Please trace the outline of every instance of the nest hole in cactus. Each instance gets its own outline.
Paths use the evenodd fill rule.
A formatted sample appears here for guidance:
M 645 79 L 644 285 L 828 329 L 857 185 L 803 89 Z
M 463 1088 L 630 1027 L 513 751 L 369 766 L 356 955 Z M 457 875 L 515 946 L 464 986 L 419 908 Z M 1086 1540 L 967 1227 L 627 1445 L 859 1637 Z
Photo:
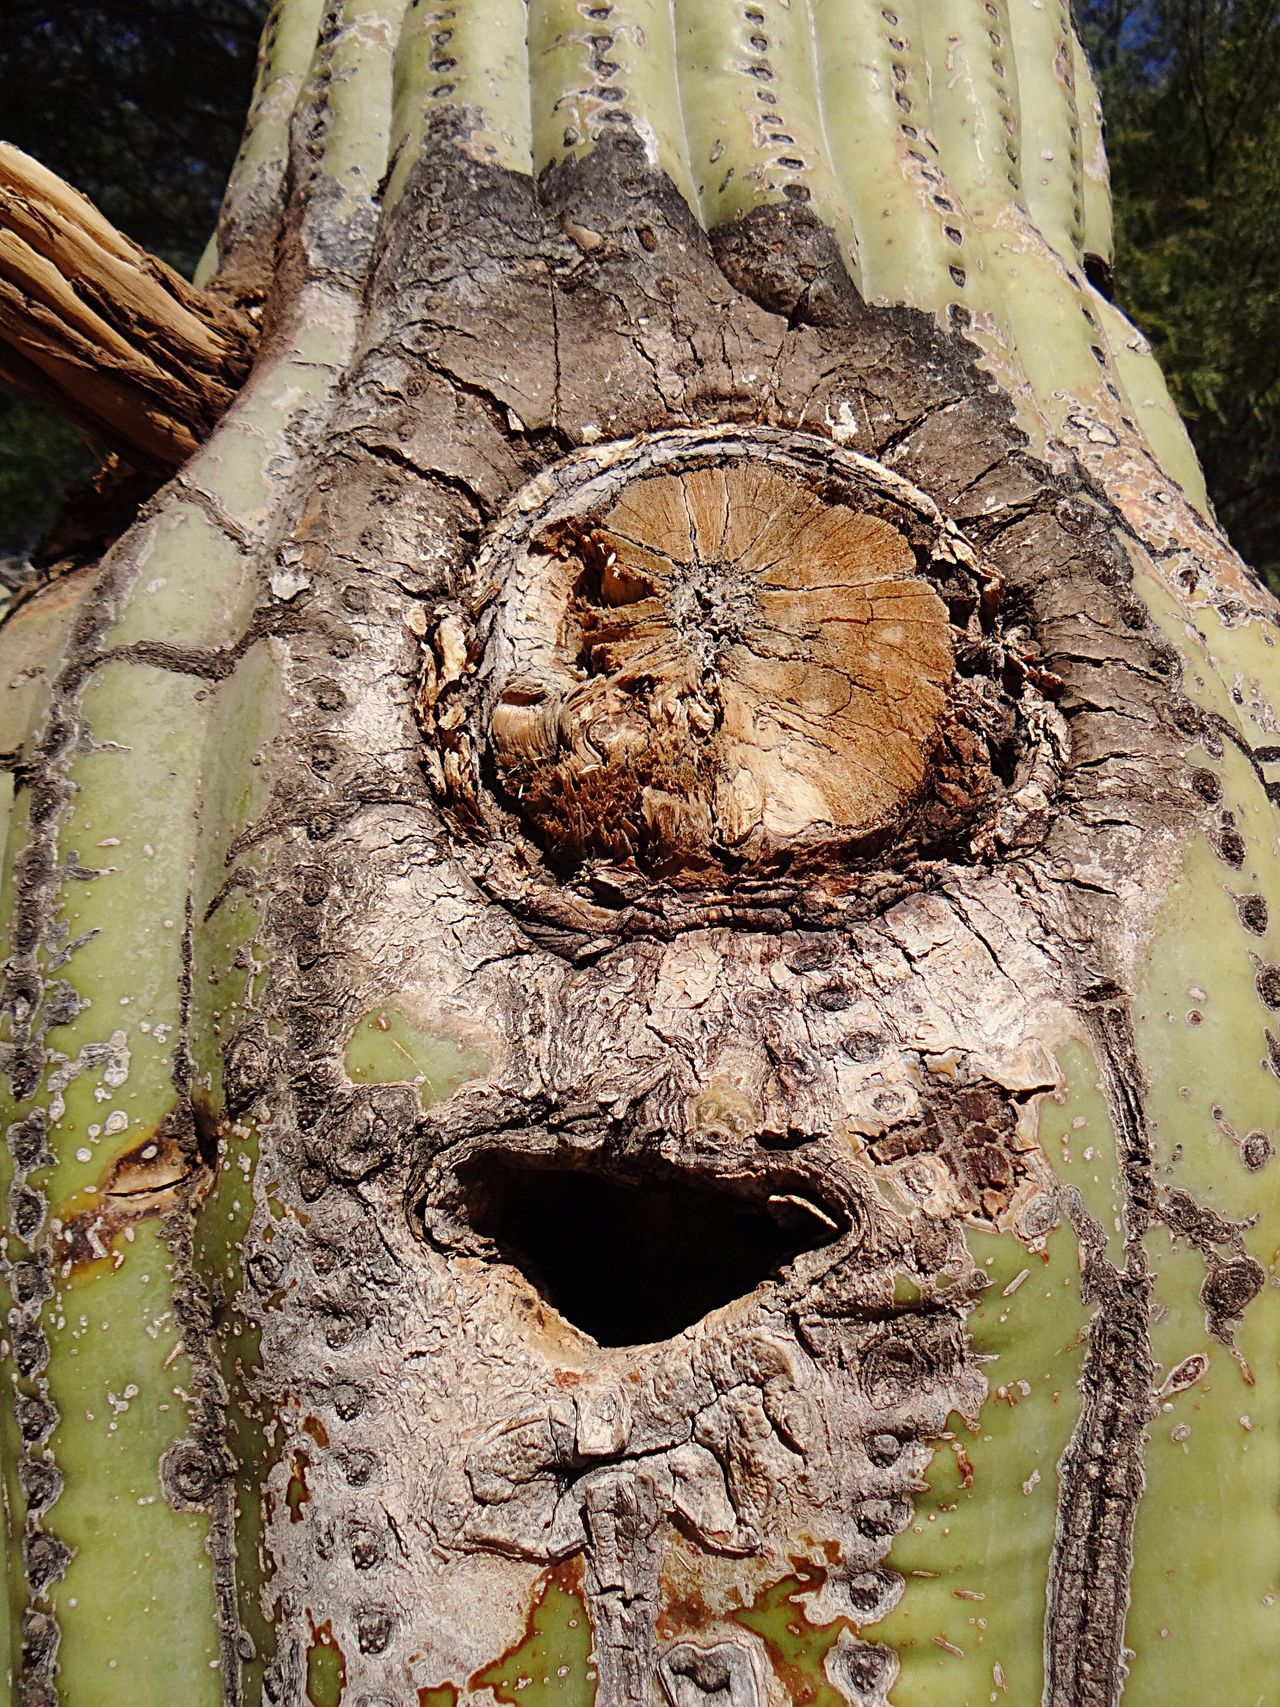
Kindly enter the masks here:
M 643 1172 L 631 1177 L 556 1163 L 532 1163 L 489 1153 L 467 1193 L 472 1223 L 566 1320 L 607 1348 L 645 1344 L 673 1337 L 712 1311 L 748 1294 L 800 1255 L 833 1242 L 844 1230 L 826 1207 L 782 1186 L 762 1197 L 684 1172 Z

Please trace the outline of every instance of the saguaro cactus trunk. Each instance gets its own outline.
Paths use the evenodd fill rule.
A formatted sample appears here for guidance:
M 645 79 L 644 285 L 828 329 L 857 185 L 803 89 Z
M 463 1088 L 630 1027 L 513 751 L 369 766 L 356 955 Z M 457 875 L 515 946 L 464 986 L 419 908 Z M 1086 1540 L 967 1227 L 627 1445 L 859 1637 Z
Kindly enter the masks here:
M 279 0 L 206 285 L 262 321 L 254 367 L 221 423 L 103 560 L 38 589 L 5 625 L 9 1365 L 5 1444 L 13 1688 L 24 1707 L 228 1703 L 939 1707 L 993 1701 L 1087 1707 L 1269 1702 L 1280 1657 L 1275 1141 L 1280 1103 L 1277 611 L 1213 526 L 1195 462 L 1143 341 L 1107 301 L 1108 197 L 1095 93 L 1060 0 L 470 0 Z

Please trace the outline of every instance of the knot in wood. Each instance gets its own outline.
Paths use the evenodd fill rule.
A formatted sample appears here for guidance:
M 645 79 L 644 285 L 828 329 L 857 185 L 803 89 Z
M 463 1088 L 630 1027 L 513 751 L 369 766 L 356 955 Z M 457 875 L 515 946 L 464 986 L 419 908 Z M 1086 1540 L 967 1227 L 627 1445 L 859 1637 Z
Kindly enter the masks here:
M 883 847 L 917 810 L 937 770 L 965 625 L 982 601 L 982 580 L 962 539 L 926 497 L 890 470 L 811 435 L 760 428 L 724 427 L 661 433 L 569 457 L 526 487 L 477 557 L 472 662 L 464 667 L 457 619 L 442 621 L 423 699 L 444 741 L 447 792 L 475 798 L 482 775 L 560 873 L 602 860 L 678 884 L 715 884 L 736 873 L 829 868 Z

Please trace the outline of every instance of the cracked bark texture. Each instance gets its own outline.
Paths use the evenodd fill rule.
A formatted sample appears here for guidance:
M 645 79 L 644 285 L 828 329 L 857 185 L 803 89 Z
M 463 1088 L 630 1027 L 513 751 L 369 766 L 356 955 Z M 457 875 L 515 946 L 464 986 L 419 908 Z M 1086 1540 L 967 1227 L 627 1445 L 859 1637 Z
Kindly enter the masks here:
M 886 114 L 863 92 L 867 174 L 811 134 L 790 8 L 531 12 L 470 13 L 336 2 L 278 9 L 221 233 L 227 281 L 265 304 L 257 364 L 224 423 L 98 566 L 76 566 L 22 604 L 2 634 L 10 773 L 7 1507 L 14 1555 L 13 1687 L 22 1703 L 158 1700 L 336 1704 L 552 1701 L 770 1707 L 1002 1698 L 1078 1707 L 1188 1699 L 1225 1650 L 1219 1698 L 1261 1703 L 1274 1670 L 1276 1072 L 1275 610 L 1195 505 L 1183 456 L 1136 426 L 1117 376 L 1156 384 L 1079 268 L 1102 238 L 1085 75 L 1064 22 L 948 5 L 933 16 L 812 8 L 827 89 L 850 43 L 884 58 L 890 165 L 872 147 Z M 962 103 L 1042 154 L 1059 119 L 1066 177 L 999 194 L 964 142 Z M 816 664 L 860 685 L 884 759 L 859 793 L 831 699 L 813 700 Z M 923 642 L 868 605 L 856 643 L 841 632 L 861 583 L 887 579 L 913 599 Z M 767 563 L 725 548 L 734 516 L 796 503 Z M 673 515 L 652 481 L 702 480 L 684 548 L 652 538 Z M 648 61 L 674 29 L 682 127 Z M 1210 1587 L 1219 1525 L 1240 1535 L 1236 1583 Z M 699 550 L 700 502 L 724 509 L 715 549 Z M 1073 321 L 1031 337 L 1026 302 Z M 900 220 L 892 255 L 868 207 Z

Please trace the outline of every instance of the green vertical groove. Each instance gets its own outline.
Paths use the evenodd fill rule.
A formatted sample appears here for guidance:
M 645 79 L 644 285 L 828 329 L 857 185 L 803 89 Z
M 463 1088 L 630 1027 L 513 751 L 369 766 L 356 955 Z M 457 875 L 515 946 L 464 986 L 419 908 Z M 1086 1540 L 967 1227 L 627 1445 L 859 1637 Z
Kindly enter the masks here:
M 30 727 L 47 715 L 51 682 L 63 662 L 68 634 L 92 580 L 84 571 L 66 577 L 13 609 L 0 627 L 0 752 L 18 753 Z M 5 845 L 14 801 L 14 773 L 7 769 L 0 773 L 0 849 Z M 9 890 L 13 872 L 0 860 L 0 884 Z M 11 898 L 6 892 L 2 897 L 3 916 L 8 918 Z
M 1019 200 L 1021 193 L 1019 115 L 1017 73 L 1008 28 L 1007 6 L 1001 1 L 977 6 L 972 0 L 943 0 L 920 13 L 921 44 L 930 68 L 929 124 L 943 165 L 972 218 L 981 226 L 989 225 L 1007 202 Z
M 467 148 L 509 170 L 534 172 L 586 153 L 615 129 L 636 132 L 708 230 L 770 203 L 807 205 L 834 231 L 851 276 L 870 302 L 908 304 L 939 315 L 966 309 L 968 334 L 1013 398 L 1032 441 L 1043 446 L 1047 431 L 1078 439 L 1096 418 L 1146 435 L 1157 458 L 1203 511 L 1207 502 L 1199 468 L 1158 374 L 1132 328 L 1086 283 L 1082 255 L 1111 253 L 1110 206 L 1096 92 L 1062 0 L 738 0 L 706 4 L 635 0 L 530 0 L 527 11 L 515 0 L 451 1 L 426 11 L 411 10 L 396 56 L 392 201 L 424 146 L 431 113 L 455 111 Z
M 807 7 L 793 7 L 776 0 L 743 0 L 725 11 L 725 27 L 707 27 L 715 15 L 705 11 L 681 25 L 681 87 L 688 98 L 688 123 L 709 224 L 716 225 L 765 201 L 801 201 L 836 231 L 846 255 L 852 251 L 853 231 L 837 178 L 829 165 Z
M 8 1701 L 16 1700 L 16 1688 L 21 1662 L 21 1633 L 22 1615 L 27 1602 L 26 1583 L 21 1567 L 21 1541 L 25 1504 L 18 1478 L 18 1468 L 23 1448 L 16 1417 L 14 1398 L 7 1378 L 0 1394 L 0 1503 L 3 1507 L 4 1569 L 0 1584 L 0 1684 Z M 13 1300 L 7 1286 L 0 1281 L 0 1306 L 8 1319 Z M 8 1180 L 0 1180 L 7 1192 Z
M 1100 99 L 1087 57 L 1076 35 L 1071 32 L 1072 73 L 1080 138 L 1082 225 L 1082 243 L 1085 254 L 1093 254 L 1110 264 L 1114 254 L 1113 214 Z
M 826 131 L 857 248 L 856 281 L 869 300 L 901 302 L 940 314 L 962 294 L 949 271 L 957 263 L 954 246 L 945 233 L 957 210 L 940 175 L 928 140 L 927 73 L 919 36 L 917 0 L 876 4 L 874 0 L 812 0 L 813 26 Z
M 1042 1641 L 1047 1584 L 1057 1516 L 1057 1466 L 1079 1415 L 1079 1381 L 1090 1309 L 1081 1295 L 1079 1248 L 1069 1224 L 1052 1232 L 1042 1253 L 1008 1235 L 968 1234 L 974 1260 L 991 1281 L 967 1324 L 975 1352 L 984 1357 L 989 1393 L 975 1430 L 953 1418 L 954 1439 L 939 1447 L 911 1523 L 895 1543 L 888 1562 L 906 1575 L 906 1593 L 887 1618 L 866 1630 L 867 1638 L 891 1644 L 900 1656 L 901 1673 L 889 1696 L 894 1707 L 953 1707 L 995 1699 L 1028 1704 L 1040 1700 L 1044 1684 Z M 1073 1038 L 1057 1051 L 1063 1089 L 1042 1103 L 1037 1139 L 1064 1185 L 1079 1189 L 1085 1210 L 1107 1233 L 1112 1260 L 1124 1258 L 1119 1226 L 1124 1194 L 1113 1127 L 1095 1056 L 1087 1043 Z
M 328 186 L 337 187 L 348 206 L 364 208 L 374 197 L 387 163 L 391 132 L 392 67 L 406 0 L 343 0 L 337 10 L 338 29 L 318 47 L 311 77 L 324 85 L 327 114 L 321 175 Z
M 29 1176 L 49 1202 L 54 1292 L 39 1314 L 48 1342 L 47 1393 L 59 1415 L 49 1446 L 66 1482 L 47 1524 L 73 1552 L 63 1577 L 48 1590 L 47 1603 L 62 1629 L 59 1686 L 63 1698 L 85 1707 L 118 1699 L 123 1666 L 132 1698 L 146 1704 L 167 1702 L 176 1671 L 191 1703 L 221 1699 L 212 1567 L 205 1550 L 208 1518 L 171 1511 L 159 1486 L 159 1457 L 188 1428 L 184 1394 L 192 1381 L 174 1313 L 174 1265 L 149 1199 L 119 1194 L 172 1187 L 194 1166 L 177 1129 L 164 1127 L 181 1109 L 177 1054 L 182 1042 L 183 942 L 195 828 L 192 813 L 173 797 L 172 778 L 187 773 L 202 725 L 196 682 L 144 666 L 119 663 L 102 668 L 82 700 L 95 743 L 71 762 L 72 806 L 59 827 L 58 849 L 97 875 L 58 885 L 53 916 L 76 947 L 64 969 L 82 1004 L 74 1019 L 45 1029 L 49 1063 L 39 1100 L 48 1112 L 53 1163 Z M 133 1180 L 117 1171 L 125 1156 L 133 1158 Z
M 1006 208 L 1017 203 L 1020 192 L 1017 88 L 1004 4 L 977 5 L 971 0 L 945 0 L 923 8 L 920 21 L 922 48 L 930 67 L 928 121 L 950 189 L 966 216 L 966 241 L 956 259 L 965 279 L 958 299 L 995 322 L 1005 343 L 1012 341 L 1011 312 L 994 262 L 1000 218 Z
M 690 206 L 696 210 L 700 205 L 691 156 L 685 109 L 681 98 L 676 28 L 676 10 L 670 0 L 628 0 L 611 11 L 611 23 L 616 33 L 608 56 L 620 65 L 624 91 L 636 93 L 639 106 L 651 116 L 645 133 L 660 163 Z
M 71 798 L 56 826 L 55 858 L 89 874 L 58 881 L 50 907 L 72 950 L 55 972 L 73 986 L 83 1005 L 44 1038 L 52 1053 L 37 1100 L 49 1111 L 54 1162 L 33 1180 L 48 1196 L 51 1214 L 76 1236 L 53 1243 L 55 1294 L 39 1314 L 50 1348 L 44 1387 L 59 1416 L 49 1443 L 65 1483 L 41 1525 L 72 1551 L 64 1574 L 38 1603 L 55 1615 L 60 1631 L 58 1689 L 72 1707 L 108 1707 L 123 1690 L 141 1704 L 221 1702 L 223 1691 L 209 1514 L 170 1508 L 160 1483 L 160 1458 L 192 1427 L 186 1397 L 202 1380 L 180 1338 L 176 1268 L 155 1206 L 176 1210 L 200 1173 L 185 1119 L 186 1062 L 179 1063 L 188 917 L 193 921 L 196 1104 L 202 1122 L 218 1128 L 222 1027 L 237 1024 L 248 991 L 230 963 L 257 925 L 243 893 L 205 922 L 229 836 L 259 810 L 252 760 L 263 739 L 273 673 L 266 649 L 254 650 L 222 681 L 225 650 L 239 643 L 265 590 L 261 565 L 290 519 L 287 481 L 324 417 L 333 382 L 349 355 L 355 315 L 330 275 L 290 307 L 300 324 L 274 342 L 216 436 L 190 463 L 164 505 L 127 541 L 121 614 L 100 642 L 100 653 L 159 642 L 188 649 L 190 674 L 123 660 L 103 663 L 85 688 L 80 711 L 91 738 L 70 761 Z M 303 242 L 367 215 L 386 162 L 391 64 L 400 0 L 356 0 L 336 8 L 309 75 L 308 100 L 323 90 L 323 118 L 308 148 L 302 212 Z M 254 1349 L 231 1310 L 218 1353 L 230 1397 L 229 1438 L 241 1457 L 238 1511 L 241 1610 L 261 1649 L 266 1634 L 251 1621 L 256 1597 L 258 1491 L 266 1475 L 260 1434 L 240 1402 Z M 196 1252 L 233 1302 L 239 1290 L 238 1253 L 249 1209 L 253 1134 L 226 1130 Z M 316 9 L 294 8 L 279 19 L 295 49 L 309 33 Z M 20 802 L 9 841 L 11 866 L 28 834 Z M 126 1196 L 138 1186 L 168 1189 L 168 1196 Z M 259 1675 L 250 1661 L 245 1676 L 252 1697 Z
M 865 1630 L 866 1639 L 889 1643 L 899 1654 L 901 1672 L 889 1695 L 894 1707 L 976 1707 L 992 1698 L 1026 1707 L 1040 1699 L 1043 1684 L 1042 1639 L 1046 1590 L 1056 1516 L 1056 1467 L 1076 1419 L 1086 1310 L 1080 1295 L 1077 1245 L 1069 1227 L 1052 1232 L 1042 1256 L 1011 1236 L 970 1231 L 968 1239 L 975 1262 L 991 1282 L 969 1319 L 969 1333 L 991 1387 L 975 1430 L 952 1417 L 953 1438 L 940 1445 L 926 1477 L 929 1489 L 915 1497 L 913 1519 L 894 1544 L 888 1563 L 906 1576 L 906 1592 L 886 1618 Z M 1078 1090 L 1071 1086 L 1063 1111 L 1070 1119 Z
M 797 201 L 810 206 L 842 237 L 846 254 L 852 239 L 852 229 L 828 155 L 816 79 L 807 5 L 782 5 L 779 0 L 736 0 L 718 12 L 705 8 L 676 9 L 681 92 L 701 207 L 709 227 L 720 224 L 764 202 Z
M 412 8 L 404 21 L 394 62 L 390 152 L 395 164 L 386 197 L 388 204 L 396 200 L 434 114 L 450 112 L 466 117 L 470 145 L 499 168 L 519 172 L 531 171 L 530 107 L 526 58 L 526 0 L 447 0 L 442 4 Z
M 186 1426 L 184 1392 L 191 1376 L 171 1307 L 172 1258 L 155 1221 L 139 1224 L 131 1240 L 114 1243 L 112 1256 L 58 1287 L 52 1331 L 49 1391 L 63 1418 L 50 1443 L 67 1484 L 53 1511 L 53 1527 L 76 1554 L 49 1599 L 62 1629 L 58 1684 L 61 1697 L 76 1707 L 114 1707 L 123 1693 L 139 1707 L 169 1707 L 178 1678 L 184 1703 L 222 1703 L 212 1564 L 205 1547 L 209 1527 L 206 1515 L 175 1513 L 164 1501 L 156 1472 L 161 1455 Z
M 1273 1299 L 1260 1299 L 1247 1310 L 1236 1337 L 1245 1368 L 1208 1332 L 1199 1295 L 1206 1271 L 1203 1257 L 1159 1228 L 1148 1237 L 1157 1280 L 1153 1347 L 1165 1374 L 1192 1354 L 1208 1355 L 1208 1373 L 1188 1391 L 1172 1395 L 1154 1424 L 1147 1462 L 1147 1494 L 1139 1513 L 1128 1644 L 1134 1651 L 1127 1699 L 1142 1707 L 1172 1699 L 1205 1700 L 1214 1694 L 1222 1658 L 1204 1632 L 1231 1630 L 1232 1701 L 1255 1707 L 1273 1699 L 1280 1586 L 1280 1553 L 1275 1542 L 1275 1491 L 1280 1485 L 1280 1323 Z M 1280 1149 L 1280 1096 L 1267 1060 L 1266 1028 L 1280 1028 L 1258 989 L 1258 967 L 1280 963 L 1280 852 L 1274 830 L 1275 810 L 1253 768 L 1237 748 L 1226 743 L 1220 759 L 1203 750 L 1192 759 L 1216 775 L 1246 849 L 1242 864 L 1231 868 L 1203 836 L 1187 849 L 1181 881 L 1165 907 L 1135 1002 L 1135 1034 L 1149 1082 L 1148 1111 L 1162 1185 L 1183 1190 L 1226 1220 L 1246 1224 L 1242 1243 L 1275 1287 L 1280 1273 L 1280 1163 L 1274 1157 L 1254 1172 L 1241 1152 L 1251 1133 Z M 1235 897 L 1252 893 L 1271 898 L 1271 918 L 1262 936 L 1244 930 Z M 1230 1569 L 1224 1569 L 1222 1511 L 1231 1512 Z M 1258 1490 L 1257 1498 L 1241 1499 L 1246 1486 Z
M 613 23 L 613 6 L 596 10 L 607 10 L 610 16 L 591 23 L 575 0 L 542 0 L 529 6 L 527 30 L 528 73 L 531 120 L 532 167 L 535 174 L 554 162 L 589 151 L 599 136 L 600 122 L 609 106 L 604 99 L 605 81 L 593 65 L 593 35 L 599 44 L 598 57 L 606 60 Z M 638 104 L 633 98 L 624 105 L 633 114 Z M 621 92 L 610 86 L 609 93 Z
M 226 1395 L 226 1425 L 235 1471 L 233 1496 L 239 1618 L 254 1647 L 243 1668 L 244 1700 L 251 1705 L 260 1698 L 263 1664 L 271 1649 L 273 1632 L 260 1613 L 262 1494 L 270 1461 L 264 1417 L 260 1415 L 250 1384 L 258 1362 L 257 1336 L 244 1317 L 242 1253 L 254 1209 L 254 1178 L 260 1149 L 255 1128 L 226 1117 L 222 1050 L 251 1017 L 262 994 L 253 948 L 260 921 L 250 890 L 227 882 L 231 874 L 253 873 L 251 858 L 232 859 L 233 846 L 267 806 L 265 767 L 252 761 L 266 753 L 281 712 L 279 685 L 270 652 L 262 645 L 249 652 L 219 690 L 209 720 L 208 751 L 235 754 L 238 762 L 211 768 L 201 808 L 193 891 L 198 928 L 193 943 L 191 1024 L 194 1107 L 207 1136 L 216 1142 L 215 1176 L 195 1227 L 193 1261 L 217 1299 L 212 1341 Z
M 70 962 L 81 1009 L 69 1023 L 49 1027 L 45 1041 L 69 1066 L 50 1075 L 55 1084 L 76 1073 L 48 1103 L 56 1160 L 39 1178 L 54 1214 L 68 1220 L 83 1197 L 94 1197 L 111 1164 L 146 1139 L 175 1104 L 174 1072 L 182 1035 L 181 985 L 190 861 L 195 847 L 194 821 L 173 811 L 168 782 L 198 744 L 202 723 L 197 681 L 146 666 L 117 663 L 104 668 L 82 702 L 98 748 L 75 759 L 70 771 L 75 803 L 61 829 L 60 846 L 97 875 L 59 886 L 57 913 L 70 938 L 86 937 Z M 95 1062 L 85 1053 L 119 1035 L 128 1060 Z M 129 943 L 128 965 L 121 965 L 121 945 Z
M 212 239 L 195 273 L 195 283 L 205 285 L 222 266 L 233 270 L 239 248 L 267 236 L 264 227 L 273 212 L 278 224 L 288 159 L 290 125 L 294 108 L 311 60 L 324 0 L 274 0 L 263 38 L 245 131 L 228 183 L 220 215 L 218 234 Z
M 580 155 L 616 127 L 639 129 L 652 155 L 695 209 L 698 203 L 680 99 L 672 11 L 666 0 L 575 0 L 534 0 L 529 9 L 528 42 L 533 170 L 537 172 L 558 161 Z M 675 13 L 675 31 L 683 29 L 681 13 Z
M 21 1381 L 10 1362 L 11 1346 L 10 1335 L 17 1319 L 17 1302 L 9 1288 L 7 1266 L 0 1275 L 0 1307 L 6 1327 L 0 1331 L 0 1357 L 3 1361 L 3 1380 L 0 1384 L 0 1516 L 4 1553 L 0 1579 L 0 1679 L 8 1692 L 5 1699 L 14 1699 L 21 1660 L 21 1618 L 28 1599 L 21 1551 L 26 1505 L 18 1479 L 18 1465 L 24 1449 L 17 1421 L 16 1400 Z M 25 834 L 27 828 L 26 801 L 13 801 L 12 781 L 5 790 L 4 818 L 6 834 Z M 7 1143 L 0 1146 L 0 1202 L 8 1203 L 15 1172 Z M 0 873 L 0 918 L 12 917 L 13 877 L 11 863 L 6 860 Z M 25 1254 L 6 1226 L 0 1245 L 5 1264 L 18 1260 Z M 0 676 L 0 694 L 9 686 L 7 674 Z M 4 1041 L 9 1042 L 8 1017 L 5 1013 Z
M 1084 222 L 1082 141 L 1078 113 L 1071 25 L 1067 0 L 1041 0 L 1037 3 L 1007 4 L 1004 26 L 1018 73 L 1018 119 L 1021 138 L 1020 176 L 1023 202 L 1032 220 L 1063 260 L 1077 265 L 1082 261 Z
M 1228 1639 L 1231 1707 L 1263 1707 L 1274 1699 L 1276 1615 L 1280 1607 L 1280 1562 L 1274 1541 L 1274 1491 L 1280 1482 L 1280 1329 L 1274 1302 L 1280 1247 L 1280 1162 L 1272 1155 L 1255 1173 L 1245 1163 L 1244 1144 L 1256 1133 L 1280 1150 L 1280 1099 L 1267 1059 L 1266 1030 L 1280 1031 L 1257 986 L 1259 968 L 1280 963 L 1280 849 L 1275 836 L 1275 808 L 1246 755 L 1228 739 L 1219 752 L 1201 748 L 1189 760 L 1216 779 L 1222 792 L 1217 814 L 1229 810 L 1245 851 L 1236 865 L 1200 835 L 1185 849 L 1182 875 L 1158 922 L 1135 1000 L 1135 1038 L 1148 1083 L 1147 1105 L 1160 1187 L 1182 1189 L 1228 1221 L 1258 1220 L 1242 1232 L 1245 1249 L 1265 1270 L 1268 1290 L 1248 1308 L 1234 1336 L 1248 1373 L 1207 1329 L 1199 1294 L 1206 1272 L 1204 1256 L 1158 1227 L 1147 1238 L 1156 1279 L 1152 1339 L 1162 1378 L 1190 1356 L 1207 1355 L 1209 1369 L 1186 1390 L 1165 1395 L 1153 1424 L 1146 1458 L 1147 1490 L 1138 1514 L 1127 1645 L 1132 1649 L 1125 1707 L 1155 1707 L 1222 1696 L 1224 1645 Z M 1138 564 L 1136 581 L 1157 623 L 1183 655 L 1182 691 L 1252 747 L 1270 745 L 1276 717 L 1277 641 L 1263 623 L 1226 623 L 1210 608 L 1197 611 L 1195 626 L 1153 571 Z M 1261 934 L 1243 929 L 1237 900 L 1252 894 L 1270 902 L 1267 926 Z
M 971 213 L 981 246 L 983 289 L 1005 331 L 1005 340 L 1046 416 L 1058 427 L 1073 404 L 1092 402 L 1104 408 L 1109 354 L 1099 332 L 1087 322 L 1079 286 L 1033 226 L 1021 201 L 1021 178 L 1017 165 L 1017 87 L 1013 79 L 1013 47 L 1003 6 L 997 19 L 968 0 L 944 0 L 928 11 L 927 36 L 934 74 L 932 116 L 948 175 Z M 1053 99 L 1063 101 L 1063 89 L 1057 86 Z

